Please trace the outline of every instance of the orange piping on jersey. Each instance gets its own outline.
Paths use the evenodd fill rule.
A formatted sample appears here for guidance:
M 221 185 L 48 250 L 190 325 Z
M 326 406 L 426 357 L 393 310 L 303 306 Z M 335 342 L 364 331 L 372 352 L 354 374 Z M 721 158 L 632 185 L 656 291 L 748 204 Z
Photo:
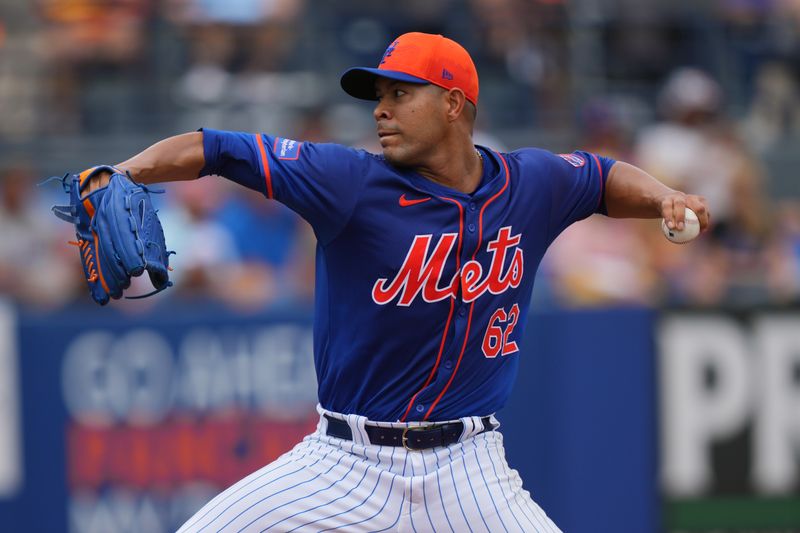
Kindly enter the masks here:
M 260 154 L 261 158 L 262 166 L 266 184 L 267 193 L 268 199 L 273 199 L 273 192 L 271 180 L 271 175 L 267 156 L 265 148 L 261 134 L 256 134 L 256 139 Z
M 604 197 L 604 188 L 603 169 L 598 158 L 596 154 L 591 154 L 595 161 L 597 165 L 600 179 L 600 193 L 598 203 L 595 209 L 596 210 L 599 208 L 603 201 Z
M 400 421 L 404 423 L 417 397 L 430 383 L 435 375 L 441 360 L 446 339 L 449 329 L 454 310 L 455 293 L 450 297 L 450 309 L 444 330 L 442 336 L 438 353 L 433 367 L 427 379 L 417 392 L 413 395 L 408 404 L 407 408 Z M 456 262 L 456 275 L 459 276 L 461 247 L 462 243 L 463 227 L 463 208 L 459 202 L 450 198 L 444 197 L 439 197 L 443 200 L 454 203 L 459 209 L 459 229 Z
M 458 242 L 456 260 L 456 271 L 458 272 L 460 268 L 460 257 L 462 246 L 463 238 L 462 240 L 464 219 L 463 212 L 463 206 L 457 201 L 453 199 L 445 197 L 441 197 L 441 199 L 454 203 L 458 207 L 459 211 L 459 227 Z
M 400 419 L 401 422 L 405 422 L 410 411 L 418 395 L 428 386 L 436 372 L 440 363 L 445 341 L 448 333 L 454 309 L 454 298 L 450 298 L 450 308 L 448 316 L 441 340 L 439 351 L 437 355 L 435 363 L 430 374 L 425 382 L 415 394 L 411 398 L 404 414 Z
M 439 402 L 451 385 L 457 373 L 464 355 L 469 336 L 471 325 L 471 321 L 475 302 L 473 301 L 470 305 L 469 315 L 461 351 L 452 374 L 446 385 L 431 405 L 422 420 L 427 420 Z M 495 195 L 488 199 L 481 209 L 479 216 L 479 237 L 478 244 L 473 254 L 472 259 L 474 261 L 482 243 L 482 220 L 485 209 L 507 189 L 510 179 L 510 173 L 506 162 L 502 155 L 496 152 L 502 161 L 506 177 L 506 181 L 502 188 Z
M 479 217 L 479 235 L 478 244 L 474 253 L 473 252 L 472 260 L 474 260 L 476 255 L 479 250 L 482 243 L 482 222 L 485 209 L 498 197 L 506 190 L 509 184 L 509 179 L 510 173 L 506 162 L 502 155 L 496 152 L 503 164 L 506 175 L 506 180 L 504 186 L 493 196 L 485 203 L 480 212 Z

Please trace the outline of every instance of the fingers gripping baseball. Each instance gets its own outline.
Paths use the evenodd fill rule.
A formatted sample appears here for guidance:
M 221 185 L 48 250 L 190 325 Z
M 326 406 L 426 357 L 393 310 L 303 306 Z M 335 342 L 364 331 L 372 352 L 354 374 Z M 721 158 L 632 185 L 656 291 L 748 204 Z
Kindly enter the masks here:
M 705 198 L 700 196 L 692 195 L 687 196 L 687 206 L 695 212 L 700 222 L 701 232 L 707 230 L 711 224 L 711 214 Z
M 683 230 L 685 226 L 685 218 L 686 208 L 691 209 L 696 214 L 700 224 L 700 231 L 702 232 L 707 230 L 710 224 L 711 217 L 707 202 L 703 197 L 695 195 L 691 195 L 676 191 L 661 198 L 660 203 L 661 214 L 667 227 L 671 229 Z

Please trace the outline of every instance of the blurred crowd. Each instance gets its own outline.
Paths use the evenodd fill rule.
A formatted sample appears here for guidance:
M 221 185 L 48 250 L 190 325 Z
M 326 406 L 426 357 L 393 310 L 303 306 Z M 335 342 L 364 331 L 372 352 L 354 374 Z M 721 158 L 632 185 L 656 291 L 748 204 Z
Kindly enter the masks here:
M 707 0 L 702 2 L 647 0 L 409 0 L 397 6 L 369 0 L 314 2 L 307 0 L 2 0 L 0 20 L 0 293 L 32 307 L 49 308 L 88 301 L 77 252 L 65 243 L 72 238 L 71 228 L 48 214 L 49 205 L 66 200 L 58 188 L 35 188 L 34 183 L 47 175 L 123 159 L 164 136 L 202 127 L 267 132 L 309 141 L 330 140 L 378 151 L 369 105 L 349 100 L 338 87 L 338 75 L 349 65 L 375 63 L 392 36 L 411 30 L 443 33 L 463 43 L 473 53 L 482 79 L 477 142 L 499 149 L 538 145 L 560 153 L 582 148 L 637 164 L 669 185 L 707 197 L 713 213 L 713 229 L 692 245 L 676 246 L 661 237 L 657 221 L 622 221 L 595 216 L 568 229 L 550 250 L 541 267 L 535 291 L 536 301 L 568 306 L 627 305 L 753 306 L 794 304 L 800 301 L 800 185 L 794 173 L 800 162 L 800 3 L 795 0 Z M 309 305 L 313 296 L 314 236 L 306 224 L 283 206 L 222 180 L 206 178 L 194 183 L 167 185 L 168 194 L 157 199 L 173 259 L 175 288 L 129 308 L 177 299 L 211 299 L 246 311 L 281 305 Z

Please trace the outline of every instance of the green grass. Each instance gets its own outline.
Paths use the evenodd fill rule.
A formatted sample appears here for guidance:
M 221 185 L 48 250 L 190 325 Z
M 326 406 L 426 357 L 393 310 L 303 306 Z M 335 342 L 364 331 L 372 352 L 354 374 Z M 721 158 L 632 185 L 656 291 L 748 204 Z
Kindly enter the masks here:
M 769 528 L 800 528 L 800 497 L 788 498 L 717 498 L 686 500 L 678 500 L 667 502 L 664 509 L 664 519 L 668 530 L 702 531 L 711 529 L 754 530 Z

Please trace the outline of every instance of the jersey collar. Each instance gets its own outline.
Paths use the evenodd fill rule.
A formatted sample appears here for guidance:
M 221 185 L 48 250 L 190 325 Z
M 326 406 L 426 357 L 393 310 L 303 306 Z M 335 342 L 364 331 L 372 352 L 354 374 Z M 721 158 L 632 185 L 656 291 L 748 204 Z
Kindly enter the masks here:
M 426 193 L 441 197 L 457 198 L 466 201 L 479 201 L 490 196 L 498 191 L 505 184 L 505 170 L 497 152 L 480 145 L 475 145 L 476 149 L 480 150 L 484 158 L 484 170 L 481 181 L 477 189 L 471 194 L 464 193 L 433 181 L 412 170 L 402 169 L 397 169 L 401 174 L 408 178 L 415 188 Z

